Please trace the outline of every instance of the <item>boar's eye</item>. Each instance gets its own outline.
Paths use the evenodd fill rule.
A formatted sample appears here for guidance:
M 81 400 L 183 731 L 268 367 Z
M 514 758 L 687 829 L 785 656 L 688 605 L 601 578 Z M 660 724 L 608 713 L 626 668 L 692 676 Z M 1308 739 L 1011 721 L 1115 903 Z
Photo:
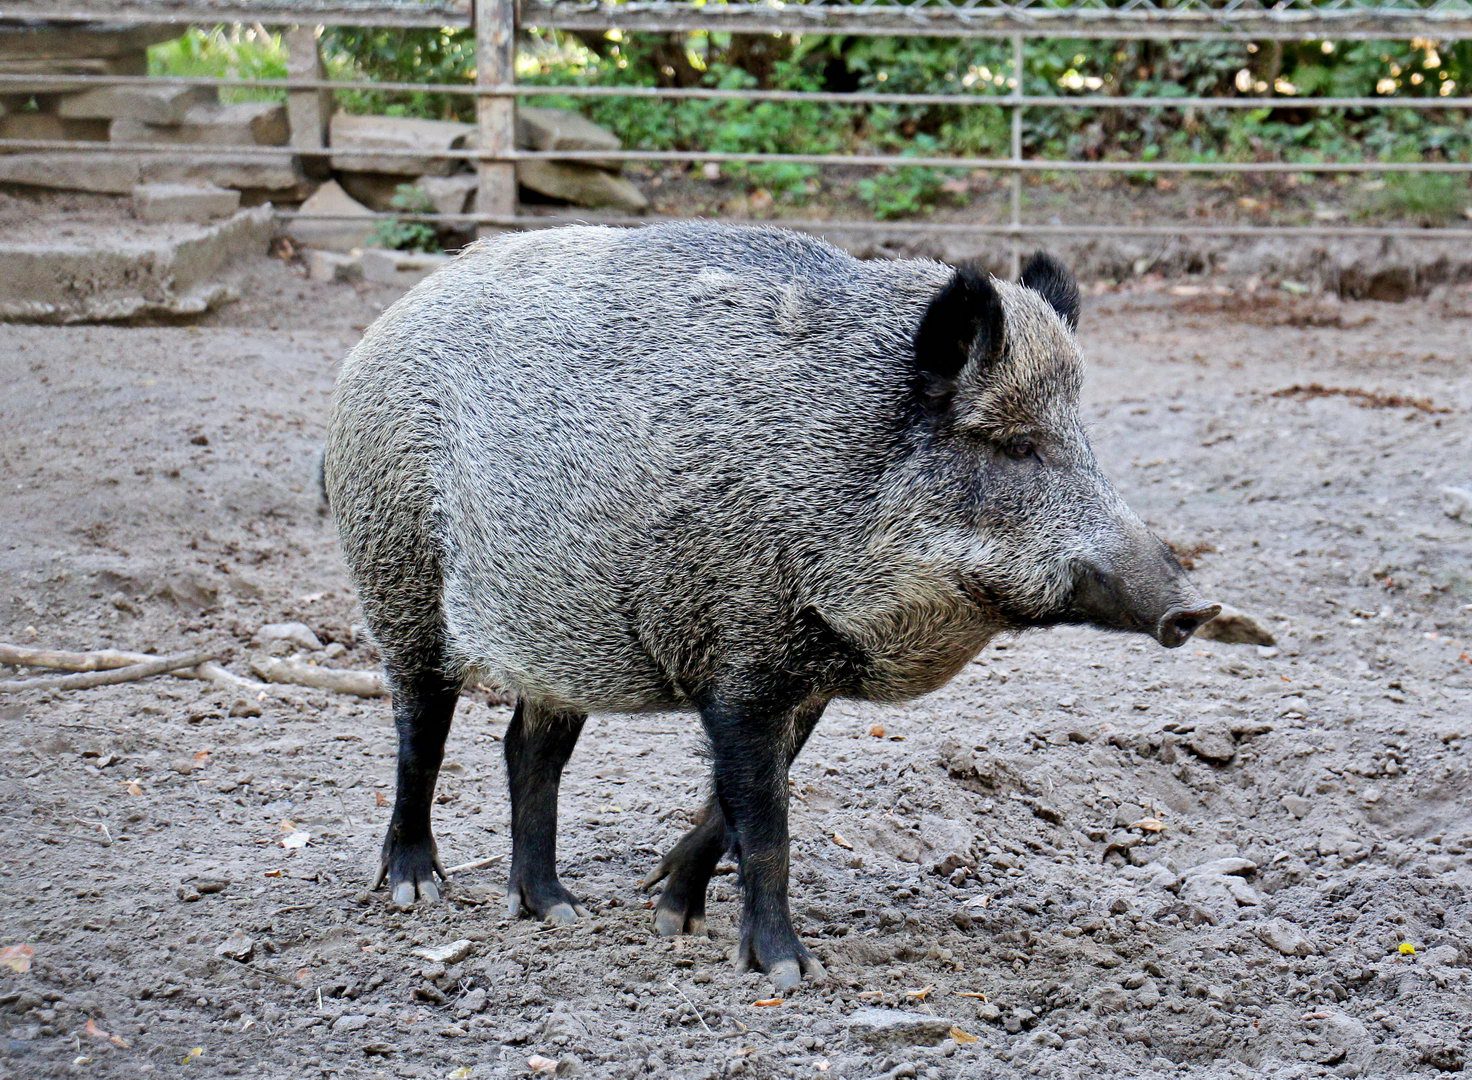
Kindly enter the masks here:
M 1035 443 L 1026 437 L 1015 437 L 1002 444 L 1002 452 L 1008 457 L 1014 460 L 1038 459 Z

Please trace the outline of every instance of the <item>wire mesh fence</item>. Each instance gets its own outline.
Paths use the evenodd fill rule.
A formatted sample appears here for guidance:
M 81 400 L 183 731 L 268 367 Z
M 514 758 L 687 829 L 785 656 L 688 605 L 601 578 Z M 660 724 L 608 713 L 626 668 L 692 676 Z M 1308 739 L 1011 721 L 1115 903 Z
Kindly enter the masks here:
M 1231 222 L 1132 223 L 1115 220 L 1027 221 L 1023 209 L 1023 178 L 1036 175 L 1205 174 L 1217 175 L 1472 174 L 1472 162 L 1430 155 L 1412 160 L 1089 160 L 1025 153 L 1028 123 L 1052 110 L 1233 110 L 1274 108 L 1437 111 L 1471 121 L 1472 96 L 1286 96 L 1279 94 L 1152 96 L 1099 93 L 1026 93 L 1022 77 L 1028 49 L 1040 40 L 1079 37 L 1176 39 L 1337 40 L 1346 38 L 1472 40 L 1472 0 L 1009 0 L 801 0 L 700 4 L 682 0 L 632 0 L 614 5 L 565 0 L 333 0 L 63 0 L 43 3 L 17 0 L 0 12 L 7 22 L 208 25 L 241 21 L 281 26 L 467 27 L 476 31 L 477 69 L 474 82 L 458 83 L 341 79 L 295 74 L 285 79 L 57 74 L 58 87 L 165 83 L 233 89 L 269 89 L 297 95 L 326 92 L 435 93 L 475 99 L 478 135 L 473 146 L 435 150 L 437 158 L 474 164 L 480 179 L 474 209 L 460 215 L 383 211 L 380 218 L 495 227 L 538 227 L 569 220 L 567 213 L 531 212 L 517 202 L 517 162 L 637 162 L 660 165 L 784 164 L 865 170 L 938 168 L 979 171 L 1009 178 L 1008 220 L 981 222 L 878 222 L 858 219 L 784 220 L 783 224 L 829 232 L 924 232 L 1019 237 L 1031 236 L 1406 236 L 1444 240 L 1472 236 L 1472 229 L 1344 224 L 1243 225 Z M 924 93 L 661 86 L 531 85 L 515 80 L 517 30 L 533 26 L 585 31 L 931 35 L 1005 39 L 1010 45 L 1010 68 L 999 92 Z M 1008 114 L 1009 153 L 993 156 L 841 152 L 791 153 L 703 149 L 537 150 L 516 147 L 516 101 L 543 95 L 664 101 L 713 100 L 869 107 L 912 105 L 1001 108 Z M 3 138 L 0 152 L 85 152 L 130 155 L 190 153 L 179 145 Z M 264 158 L 331 157 L 331 146 L 305 147 L 292 145 L 231 148 L 233 153 Z M 46 75 L 0 75 L 0 95 L 7 83 L 37 85 Z M 633 223 L 649 219 L 578 213 L 576 220 Z M 424 157 L 424 151 L 383 148 L 375 155 Z

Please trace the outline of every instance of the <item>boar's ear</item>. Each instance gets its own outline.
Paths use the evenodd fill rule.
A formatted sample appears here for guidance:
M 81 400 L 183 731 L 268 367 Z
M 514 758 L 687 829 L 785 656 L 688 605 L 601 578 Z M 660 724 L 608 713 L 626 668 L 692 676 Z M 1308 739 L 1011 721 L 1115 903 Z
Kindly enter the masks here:
M 1001 357 L 1005 347 L 1005 317 L 1000 299 L 988 275 L 975 269 L 960 268 L 932 298 L 915 335 L 914 344 L 921 396 L 932 406 L 941 406 L 948 400 L 964 367 L 973 358 L 984 368 Z
M 1047 300 L 1071 330 L 1076 330 L 1080 305 L 1080 295 L 1075 278 L 1059 261 L 1047 253 L 1040 251 L 1034 254 L 1023 267 L 1019 282 L 1024 287 L 1037 291 Z

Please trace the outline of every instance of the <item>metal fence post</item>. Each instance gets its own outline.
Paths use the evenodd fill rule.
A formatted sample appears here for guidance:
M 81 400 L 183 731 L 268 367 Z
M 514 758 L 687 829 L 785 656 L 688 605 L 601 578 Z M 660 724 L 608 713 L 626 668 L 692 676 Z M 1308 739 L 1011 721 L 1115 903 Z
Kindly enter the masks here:
M 479 159 L 476 213 L 513 218 L 517 209 L 517 187 L 514 161 L 509 158 L 515 149 L 516 106 L 514 95 L 487 93 L 487 87 L 511 85 L 515 80 L 516 0 L 472 0 L 476 48 L 477 115 L 480 152 L 491 157 Z M 476 232 L 483 234 L 493 231 L 496 227 L 480 223 Z
M 1012 37 L 1013 53 L 1012 62 L 1015 84 L 1013 90 L 1014 102 L 1011 112 L 1011 132 L 1010 155 L 1012 164 L 1010 201 L 1011 247 L 1011 268 L 1010 277 L 1014 279 L 1020 275 L 1021 265 L 1021 235 L 1020 231 L 1023 177 L 1020 167 L 1022 160 L 1022 98 L 1024 94 L 1024 37 L 1015 33 Z

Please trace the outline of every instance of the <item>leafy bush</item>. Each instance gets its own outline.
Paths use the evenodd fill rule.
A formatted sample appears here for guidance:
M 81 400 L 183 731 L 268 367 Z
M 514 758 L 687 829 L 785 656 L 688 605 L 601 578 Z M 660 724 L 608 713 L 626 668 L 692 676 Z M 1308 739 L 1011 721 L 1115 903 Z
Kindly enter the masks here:
M 428 222 L 416 221 L 384 220 L 377 225 L 372 236 L 372 245 L 391 249 L 427 252 L 440 249 L 435 226 Z M 407 214 L 432 214 L 435 208 L 428 194 L 414 184 L 398 184 L 390 201 L 391 208 Z

